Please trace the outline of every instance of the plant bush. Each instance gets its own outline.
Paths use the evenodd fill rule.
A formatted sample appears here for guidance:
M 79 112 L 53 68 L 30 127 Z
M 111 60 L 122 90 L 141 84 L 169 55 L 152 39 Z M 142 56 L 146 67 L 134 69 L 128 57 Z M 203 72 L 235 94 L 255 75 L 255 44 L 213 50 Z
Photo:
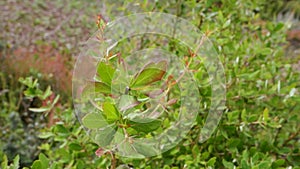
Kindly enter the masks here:
M 290 57 L 285 55 L 285 50 L 288 44 L 286 40 L 287 26 L 265 16 L 265 5 L 269 1 L 226 0 L 191 1 L 172 1 L 159 1 L 151 3 L 145 1 L 137 3 L 139 8 L 135 8 L 133 1 L 118 2 L 114 5 L 108 6 L 108 11 L 113 11 L 112 19 L 122 10 L 122 14 L 130 14 L 130 8 L 140 12 L 150 10 L 171 13 L 189 20 L 212 39 L 224 66 L 227 81 L 226 85 L 227 93 L 226 109 L 217 130 L 210 139 L 201 144 L 197 141 L 207 113 L 198 113 L 197 123 L 190 131 L 187 137 L 172 149 L 158 156 L 142 159 L 132 159 L 119 157 L 109 152 L 105 153 L 101 152 L 101 148 L 90 139 L 83 128 L 78 122 L 74 115 L 72 106 L 67 103 L 60 106 L 51 107 L 55 117 L 55 122 L 49 127 L 39 126 L 38 133 L 32 133 L 40 139 L 37 146 L 40 153 L 32 164 L 22 166 L 40 169 L 49 168 L 108 168 L 115 165 L 121 168 L 162 168 L 166 169 L 187 168 L 256 168 L 260 169 L 271 168 L 300 168 L 300 127 L 299 123 L 300 119 L 299 71 L 295 68 L 295 63 L 299 61 L 300 56 Z M 18 100 L 16 96 L 26 90 L 18 85 L 14 88 L 8 84 L 6 74 L 2 74 L 0 93 L 2 111 L 0 121 L 2 133 L 1 148 L 5 143 L 6 138 L 21 135 L 17 133 L 32 135 L 25 130 L 15 130 L 23 127 L 13 125 L 21 122 L 9 122 L 15 118 L 20 121 L 17 116 L 18 108 Z M 25 154 L 10 154 L 3 149 L 0 155 L 1 168 L 18 168 L 18 161 L 26 158 Z M 178 53 L 185 52 L 174 42 Z M 125 46 L 136 48 L 135 44 L 127 44 L 123 42 Z M 22 149 L 21 143 L 13 142 L 19 146 L 14 149 Z M 203 89 L 204 96 L 209 89 Z M 50 117 L 42 114 L 37 114 L 41 117 Z M 145 39 L 145 47 L 149 45 Z M 39 96 L 37 91 L 33 97 Z M 36 116 L 37 112 L 30 112 Z M 150 39 L 153 37 L 144 37 Z

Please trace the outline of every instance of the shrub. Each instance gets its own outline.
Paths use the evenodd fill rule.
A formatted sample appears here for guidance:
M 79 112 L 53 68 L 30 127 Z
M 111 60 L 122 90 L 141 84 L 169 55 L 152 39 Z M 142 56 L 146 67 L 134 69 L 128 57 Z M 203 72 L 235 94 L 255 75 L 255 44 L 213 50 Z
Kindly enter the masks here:
M 299 71 L 295 69 L 295 63 L 299 61 L 299 56 L 290 57 L 285 55 L 285 50 L 287 46 L 286 37 L 287 26 L 281 23 L 264 16 L 265 4 L 270 2 L 257 0 L 252 1 L 242 0 L 217 0 L 215 1 L 158 1 L 154 3 L 149 3 L 145 1 L 138 3 L 141 11 L 149 11 L 149 7 L 155 11 L 163 11 L 186 18 L 196 25 L 212 39 L 225 68 L 227 96 L 226 109 L 217 130 L 209 140 L 201 144 L 197 141 L 201 127 L 207 114 L 198 113 L 197 124 L 190 131 L 187 137 L 172 149 L 158 156 L 144 159 L 131 159 L 119 157 L 109 153 L 103 154 L 101 147 L 92 142 L 73 115 L 72 105 L 63 105 L 67 107 L 53 109 L 58 120 L 51 128 L 42 128 L 38 137 L 44 140 L 39 147 L 41 153 L 36 161 L 32 164 L 32 168 L 107 168 L 114 164 L 123 168 L 129 167 L 140 168 L 231 168 L 292 168 L 296 169 L 300 167 L 299 112 L 300 108 L 299 85 L 300 78 Z M 126 0 L 123 7 L 116 8 L 112 5 L 107 7 L 112 11 L 130 14 L 130 10 L 124 7 L 137 4 Z M 8 163 L 5 155 L 2 155 L 2 168 Z M 136 47 L 135 44 L 123 43 L 131 47 Z M 2 106 L 8 108 L 8 103 L 14 100 L 10 100 Z M 18 155 L 14 160 L 17 167 Z M 147 38 L 151 40 L 151 37 L 146 37 L 145 42 L 147 46 Z M 11 164 L 15 163 L 11 160 Z

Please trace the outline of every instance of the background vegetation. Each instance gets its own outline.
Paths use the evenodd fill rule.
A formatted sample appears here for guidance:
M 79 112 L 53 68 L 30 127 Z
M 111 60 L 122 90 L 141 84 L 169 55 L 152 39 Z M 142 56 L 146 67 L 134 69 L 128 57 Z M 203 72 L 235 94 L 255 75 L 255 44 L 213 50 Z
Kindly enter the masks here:
M 205 114 L 199 114 L 198 123 L 178 146 L 156 157 L 139 160 L 121 158 L 117 157 L 116 163 L 119 168 L 191 168 L 296 168 L 300 168 L 300 94 L 300 54 L 299 50 L 300 34 L 298 21 L 300 5 L 298 0 L 283 0 L 279 1 L 259 0 L 203 0 L 135 1 L 131 0 L 125 1 L 50 1 L 34 0 L 30 1 L 6 0 L 0 2 L 1 31 L 0 36 L 0 99 L 0 168 L 20 168 L 24 167 L 41 169 L 48 168 L 109 168 L 113 162 L 109 153 L 99 157 L 94 153 L 99 147 L 91 141 L 74 116 L 72 104 L 71 87 L 71 78 L 73 65 L 82 45 L 92 33 L 97 30 L 96 22 L 98 13 L 102 15 L 105 20 L 110 21 L 117 17 L 133 13 L 153 11 L 170 13 L 185 18 L 209 36 L 215 45 L 225 69 L 227 94 L 226 110 L 217 130 L 210 139 L 201 145 L 197 140 Z

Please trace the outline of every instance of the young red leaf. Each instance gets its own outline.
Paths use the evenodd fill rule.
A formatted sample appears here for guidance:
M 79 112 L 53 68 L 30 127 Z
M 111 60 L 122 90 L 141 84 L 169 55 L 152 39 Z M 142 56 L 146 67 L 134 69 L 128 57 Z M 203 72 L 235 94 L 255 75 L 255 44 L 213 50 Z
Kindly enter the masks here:
M 98 157 L 100 157 L 106 153 L 106 152 L 103 148 L 99 148 L 95 151 L 95 155 Z

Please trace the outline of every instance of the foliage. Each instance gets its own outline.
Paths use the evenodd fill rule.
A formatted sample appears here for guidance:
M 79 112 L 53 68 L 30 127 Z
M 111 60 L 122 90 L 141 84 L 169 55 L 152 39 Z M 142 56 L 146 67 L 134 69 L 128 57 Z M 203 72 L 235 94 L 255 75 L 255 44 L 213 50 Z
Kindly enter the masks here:
M 28 76 L 33 76 L 38 77 L 41 85 L 45 85 L 47 88 L 47 83 L 51 83 L 53 90 L 60 93 L 64 96 L 69 94 L 71 90 L 71 86 L 67 85 L 67 81 L 71 81 L 71 73 L 72 67 L 69 65 L 73 63 L 71 58 L 67 54 L 54 50 L 56 46 L 50 45 L 39 45 L 41 46 L 35 47 L 31 50 L 24 48 L 19 48 L 10 53 L 3 52 L 4 54 L 1 70 L 5 73 L 10 74 L 17 80 L 18 78 Z
M 196 124 L 190 131 L 187 137 L 174 148 L 158 156 L 144 159 L 132 159 L 119 157 L 108 151 L 100 149 L 104 145 L 108 144 L 100 139 L 97 143 L 102 146 L 97 145 L 87 136 L 83 126 L 90 128 L 100 128 L 95 117 L 105 118 L 115 127 L 122 128 L 128 124 L 134 129 L 125 128 L 130 132 L 138 132 L 144 134 L 155 131 L 161 122 L 153 121 L 148 125 L 140 127 L 123 114 L 121 108 L 140 105 L 147 101 L 146 94 L 138 90 L 142 87 L 160 82 L 165 75 L 163 67 L 159 69 L 151 62 L 132 76 L 128 86 L 131 90 L 121 91 L 129 94 L 124 99 L 124 104 L 118 105 L 110 98 L 112 79 L 110 75 L 115 73 L 114 64 L 104 61 L 99 63 L 98 68 L 100 72 L 107 72 L 104 77 L 102 73 L 85 88 L 86 96 L 90 94 L 90 89 L 96 88 L 97 94 L 106 96 L 106 101 L 99 104 L 101 113 L 92 113 L 85 115 L 82 127 L 74 116 L 72 106 L 67 103 L 59 106 L 52 103 L 57 102 L 52 98 L 46 107 L 48 115 L 40 113 L 45 107 L 39 105 L 29 114 L 46 119 L 33 133 L 23 128 L 20 121 L 22 113 L 26 111 L 19 108 L 19 94 L 24 92 L 32 104 L 32 98 L 38 98 L 42 100 L 50 96 L 50 89 L 41 90 L 33 78 L 28 78 L 21 80 L 22 84 L 10 84 L 8 75 L 1 73 L 1 86 L 0 90 L 1 104 L 1 114 L 0 118 L 1 130 L 1 150 L 10 141 L 17 146 L 13 149 L 21 155 L 9 154 L 7 149 L 0 153 L 1 168 L 18 168 L 18 160 L 24 166 L 41 169 L 48 168 L 108 168 L 115 165 L 125 168 L 129 166 L 136 168 L 162 168 L 166 169 L 187 168 L 286 168 L 290 167 L 297 169 L 300 165 L 300 129 L 299 120 L 300 103 L 299 87 L 300 78 L 299 73 L 293 68 L 295 63 L 299 61 L 299 56 L 291 57 L 285 55 L 286 40 L 285 35 L 287 28 L 283 23 L 277 22 L 265 15 L 265 5 L 268 1 L 255 0 L 251 1 L 245 0 L 169 1 L 162 1 L 150 2 L 144 1 L 134 2 L 130 0 L 113 4 L 105 3 L 107 7 L 107 13 L 111 13 L 111 19 L 124 14 L 128 14 L 132 12 L 155 11 L 171 13 L 189 20 L 213 40 L 214 45 L 218 51 L 226 72 L 227 87 L 227 95 L 226 110 L 217 130 L 209 140 L 201 144 L 197 140 L 207 112 L 199 113 Z M 33 142 L 23 141 L 15 141 L 15 137 L 22 136 L 38 136 L 37 148 L 40 154 L 33 157 L 28 157 L 20 150 Z M 174 42 L 164 46 L 182 55 L 185 51 L 178 43 Z M 200 90 L 202 96 L 209 102 L 210 87 Z M 144 36 L 143 47 L 153 46 L 147 38 L 151 40 L 151 36 Z M 134 48 L 138 44 L 122 42 L 125 47 L 118 49 Z M 205 75 L 199 73 L 195 78 L 205 85 Z M 51 116 L 50 112 L 54 112 L 54 121 L 49 126 L 45 127 Z M 108 127 L 107 135 L 98 137 L 106 137 L 114 135 Z M 31 158 L 35 162 L 22 163 L 27 158 Z M 144 80 L 145 76 L 150 76 L 149 80 Z M 204 68 L 199 72 L 205 72 Z M 172 109 L 176 109 L 175 103 Z
M 272 0 L 265 3 L 265 8 L 266 14 L 262 16 L 267 17 L 271 15 L 277 15 L 281 13 L 285 14 L 289 14 L 293 16 L 291 17 L 299 18 L 300 16 L 300 2 L 296 0 L 282 0 L 278 1 L 274 0 Z
M 40 141 L 37 137 L 38 131 L 46 126 L 46 122 L 45 115 L 40 113 L 45 112 L 43 113 L 48 114 L 58 101 L 59 95 L 52 99 L 51 100 L 51 96 L 54 96 L 51 90 L 50 86 L 44 91 L 40 89 L 39 84 L 37 79 L 33 79 L 32 77 L 22 78 L 19 79 L 21 85 L 17 85 L 21 90 L 14 91 L 17 93 L 12 92 L 14 88 L 13 88 L 13 84 L 6 82 L 6 78 L 1 74 L 1 79 L 2 85 L 1 89 L 6 92 L 1 95 L 2 100 L 1 104 L 3 107 L 0 120 L 1 126 L 1 137 L 0 141 L 2 149 L 7 153 L 9 161 L 14 156 L 18 154 L 21 156 L 21 165 L 32 163 L 32 159 L 34 159 L 38 154 L 38 148 Z M 5 86 L 11 84 L 12 86 Z

